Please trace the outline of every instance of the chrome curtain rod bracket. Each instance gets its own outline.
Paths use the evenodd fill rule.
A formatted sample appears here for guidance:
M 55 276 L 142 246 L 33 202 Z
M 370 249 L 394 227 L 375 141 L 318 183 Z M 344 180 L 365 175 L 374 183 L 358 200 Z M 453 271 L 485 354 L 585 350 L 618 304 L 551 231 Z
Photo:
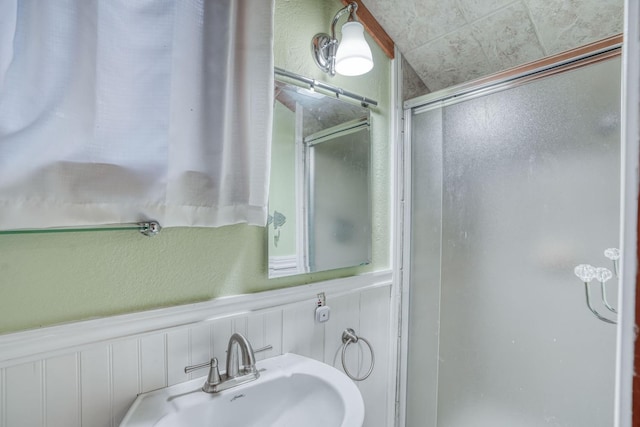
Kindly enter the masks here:
M 161 227 L 159 223 L 155 221 L 149 221 L 151 222 L 138 223 L 140 233 L 148 237 L 152 237 L 156 235 L 161 231 Z
M 379 102 L 364 96 L 362 96 L 335 86 L 285 70 L 278 67 L 274 67 L 274 73 L 276 75 L 292 79 L 308 85 L 311 90 L 318 88 L 334 93 L 338 99 L 343 96 L 360 102 L 363 107 L 377 106 Z

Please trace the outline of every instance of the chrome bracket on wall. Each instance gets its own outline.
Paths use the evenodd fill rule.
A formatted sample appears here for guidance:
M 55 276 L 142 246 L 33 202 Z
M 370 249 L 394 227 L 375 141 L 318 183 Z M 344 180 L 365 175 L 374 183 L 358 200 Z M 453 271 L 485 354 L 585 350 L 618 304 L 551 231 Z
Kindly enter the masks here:
M 156 235 L 161 231 L 161 227 L 159 223 L 155 221 L 149 221 L 151 222 L 138 223 L 140 233 L 141 233 L 146 236 L 151 237 Z

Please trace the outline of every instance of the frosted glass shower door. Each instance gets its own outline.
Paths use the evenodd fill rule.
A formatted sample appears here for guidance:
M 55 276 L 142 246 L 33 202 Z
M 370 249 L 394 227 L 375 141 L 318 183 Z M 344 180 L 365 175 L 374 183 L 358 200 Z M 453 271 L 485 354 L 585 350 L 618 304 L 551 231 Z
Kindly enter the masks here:
M 613 58 L 458 102 L 412 111 L 412 158 L 409 353 L 406 427 L 612 427 L 613 423 L 616 327 L 598 320 L 587 310 L 584 299 L 584 286 L 573 274 L 573 267 L 582 263 L 611 268 L 610 261 L 603 256 L 605 248 L 618 247 L 620 159 L 619 141 L 620 59 Z M 616 301 L 614 283 L 608 301 Z
M 364 122 L 354 127 L 348 124 L 332 128 L 327 136 L 317 139 L 312 135 L 306 138 L 308 159 L 308 218 L 309 247 L 308 254 L 309 272 L 369 264 L 371 259 L 370 174 L 370 143 L 368 122 Z M 335 132 L 338 128 L 347 128 Z

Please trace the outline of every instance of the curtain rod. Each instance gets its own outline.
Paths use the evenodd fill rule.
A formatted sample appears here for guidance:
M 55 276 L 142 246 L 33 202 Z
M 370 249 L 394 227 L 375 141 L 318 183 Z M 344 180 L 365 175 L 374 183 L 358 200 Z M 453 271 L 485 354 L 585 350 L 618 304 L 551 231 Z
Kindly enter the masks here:
M 315 87 L 335 93 L 337 97 L 343 96 L 348 97 L 360 102 L 363 106 L 367 107 L 370 105 L 377 106 L 378 102 L 369 98 L 365 97 L 332 85 L 285 70 L 278 67 L 274 67 L 275 74 L 296 80 L 306 84 L 313 88 Z
M 70 227 L 54 228 L 30 229 L 0 230 L 0 235 L 29 234 L 54 233 L 83 232 L 113 231 L 136 230 L 146 236 L 151 237 L 157 235 L 161 229 L 160 223 L 154 221 L 131 224 L 105 225 L 104 227 Z

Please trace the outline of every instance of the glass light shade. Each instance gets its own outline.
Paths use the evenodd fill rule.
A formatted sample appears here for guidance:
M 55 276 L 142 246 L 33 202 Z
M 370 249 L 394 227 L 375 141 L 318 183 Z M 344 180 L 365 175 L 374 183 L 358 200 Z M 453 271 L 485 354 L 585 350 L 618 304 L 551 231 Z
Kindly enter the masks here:
M 335 67 L 337 73 L 347 76 L 355 76 L 367 73 L 373 68 L 372 52 L 364 37 L 364 28 L 360 22 L 353 21 L 345 23 L 342 27 L 342 39 L 340 43 L 336 54 Z

